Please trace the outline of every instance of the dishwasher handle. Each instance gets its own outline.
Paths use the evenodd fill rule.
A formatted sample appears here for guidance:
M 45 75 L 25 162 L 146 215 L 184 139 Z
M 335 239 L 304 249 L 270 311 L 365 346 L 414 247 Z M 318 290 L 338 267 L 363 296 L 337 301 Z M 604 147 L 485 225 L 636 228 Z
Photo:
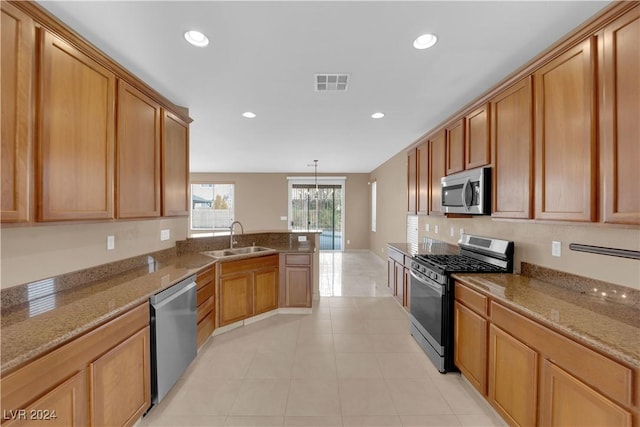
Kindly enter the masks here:
M 186 279 L 181 282 L 170 287 L 161 292 L 150 297 L 150 304 L 156 309 L 161 308 L 190 290 L 196 286 L 195 275 Z

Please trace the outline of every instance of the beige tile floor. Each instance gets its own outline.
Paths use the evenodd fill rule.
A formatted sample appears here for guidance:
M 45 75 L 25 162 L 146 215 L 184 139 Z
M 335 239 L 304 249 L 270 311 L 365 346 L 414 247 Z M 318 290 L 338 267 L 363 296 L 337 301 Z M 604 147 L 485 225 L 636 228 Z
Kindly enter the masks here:
M 389 294 L 386 284 L 386 263 L 367 251 L 341 253 L 322 253 L 320 257 L 320 301 L 314 301 L 313 315 L 280 314 L 211 338 L 200 351 L 197 358 L 160 405 L 154 408 L 139 422 L 138 426 L 504 426 L 502 422 L 488 405 L 458 373 L 439 374 L 409 334 L 407 314 Z

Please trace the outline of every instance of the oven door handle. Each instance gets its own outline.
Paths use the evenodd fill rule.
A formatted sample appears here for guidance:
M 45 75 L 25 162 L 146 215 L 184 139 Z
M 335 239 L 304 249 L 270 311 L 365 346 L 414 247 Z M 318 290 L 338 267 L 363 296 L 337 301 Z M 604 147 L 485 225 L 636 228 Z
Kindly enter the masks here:
M 415 274 L 411 269 L 410 271 L 410 275 L 422 284 L 428 287 L 436 292 L 440 295 L 444 295 L 443 286 L 438 285 L 434 285 L 426 281 L 420 277 Z

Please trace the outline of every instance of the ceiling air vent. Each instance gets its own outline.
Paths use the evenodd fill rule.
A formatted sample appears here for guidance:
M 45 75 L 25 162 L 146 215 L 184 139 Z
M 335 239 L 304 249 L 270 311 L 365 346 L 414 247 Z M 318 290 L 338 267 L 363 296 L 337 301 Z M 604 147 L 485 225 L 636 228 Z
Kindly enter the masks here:
M 349 81 L 349 74 L 315 74 L 315 90 L 318 92 L 344 92 L 347 90 Z

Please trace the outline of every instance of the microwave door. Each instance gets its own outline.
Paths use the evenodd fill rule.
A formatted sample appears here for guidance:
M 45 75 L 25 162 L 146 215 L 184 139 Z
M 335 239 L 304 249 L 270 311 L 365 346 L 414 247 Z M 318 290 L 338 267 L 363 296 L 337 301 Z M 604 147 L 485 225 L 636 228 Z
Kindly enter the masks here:
M 469 209 L 470 211 L 470 206 L 472 202 L 473 196 L 472 191 L 473 191 L 470 179 L 467 179 L 464 184 L 462 190 L 461 194 L 462 200 L 462 205 L 468 213 Z

